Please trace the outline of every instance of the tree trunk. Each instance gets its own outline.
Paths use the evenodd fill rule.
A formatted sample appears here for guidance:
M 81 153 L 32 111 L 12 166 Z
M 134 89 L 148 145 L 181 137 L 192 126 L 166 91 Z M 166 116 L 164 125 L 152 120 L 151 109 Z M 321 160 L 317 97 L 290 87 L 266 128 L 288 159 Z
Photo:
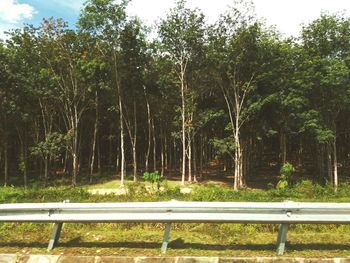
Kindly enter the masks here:
M 235 133 L 235 137 L 234 135 L 235 140 L 235 144 L 234 161 L 234 190 L 237 190 L 243 187 L 243 180 L 242 161 L 242 149 L 240 141 L 239 132 L 239 131 L 236 127 Z
M 77 185 L 77 178 L 79 167 L 78 148 L 78 124 L 76 120 L 76 118 L 75 117 L 72 121 L 71 126 L 73 130 L 72 145 L 72 175 L 73 173 L 72 180 L 72 185 L 75 186 Z
M 187 144 L 188 150 L 188 182 L 192 182 L 192 148 L 191 137 L 190 139 L 191 135 L 191 131 L 188 131 L 188 140 L 187 142 L 188 146 Z
M 71 172 L 73 172 L 72 183 L 73 186 L 76 186 L 77 182 L 78 168 L 78 160 L 77 153 L 75 152 L 73 152 L 72 157 L 72 162 L 73 160 L 72 167 L 73 171 Z
M 186 166 L 186 153 L 187 149 L 186 144 L 186 125 L 185 127 L 186 121 L 186 104 L 185 99 L 186 91 L 185 76 L 186 66 L 186 62 L 182 60 L 181 65 L 180 77 L 181 87 L 181 111 L 182 131 L 182 155 L 181 180 L 181 184 L 184 185 L 185 184 Z
M 20 148 L 21 150 L 20 155 L 20 159 L 19 168 L 23 175 L 24 187 L 26 191 L 27 187 L 27 173 L 26 160 L 27 156 L 26 149 L 26 135 L 25 133 L 26 129 L 25 129 L 26 127 L 23 128 L 23 133 L 19 130 L 21 129 L 16 126 L 17 131 L 20 143 Z
M 153 143 L 153 171 L 156 171 L 157 169 L 157 164 L 156 149 L 156 141 L 155 130 L 154 119 L 152 119 L 152 127 Z
M 48 181 L 48 164 L 49 160 L 48 156 L 45 156 L 44 159 L 44 179 L 45 181 L 44 184 L 46 188 Z
M 102 171 L 101 170 L 101 153 L 100 144 L 100 140 L 98 136 L 97 139 L 97 161 L 98 171 L 98 175 L 100 176 Z
M 334 132 L 333 149 L 333 181 L 334 179 L 333 183 L 335 190 L 337 190 L 338 184 L 338 166 L 337 155 L 337 151 L 336 142 L 337 142 L 336 138 L 337 134 L 336 133 L 336 128 L 334 123 Z
M 164 163 L 165 161 L 164 166 L 164 167 L 165 172 L 168 168 L 168 145 L 167 134 L 168 133 L 164 132 Z
M 119 116 L 120 126 L 120 152 L 121 156 L 120 165 L 121 169 L 120 170 L 120 185 L 123 186 L 124 186 L 125 168 L 125 158 L 124 139 L 124 131 L 123 118 L 122 107 L 121 96 L 119 96 L 119 102 L 120 112 Z
M 197 165 L 196 163 L 197 157 L 196 158 L 197 152 L 195 140 L 193 137 L 193 181 L 196 182 L 197 182 Z
M 7 187 L 8 183 L 8 144 L 7 137 L 5 137 L 4 146 L 4 187 Z
M 112 125 L 110 125 L 110 133 L 108 139 L 108 147 L 109 151 L 108 160 L 108 171 L 110 171 L 110 169 L 113 165 L 113 164 L 112 160 L 115 158 L 111 157 L 115 154 L 111 153 L 113 152 L 112 149 L 113 148 L 112 145 L 113 136 Z M 118 163 L 116 165 L 117 171 L 119 171 Z M 119 150 L 117 150 L 117 155 L 116 153 L 117 157 L 118 155 Z M 117 161 L 118 162 L 119 157 L 118 159 L 118 156 L 116 162 Z
M 137 123 L 136 106 L 136 100 L 134 100 L 134 137 L 132 141 L 133 141 L 132 146 L 132 158 L 133 162 L 134 176 L 134 182 L 137 182 L 139 178 L 138 179 L 137 172 L 137 154 L 136 150 L 137 142 Z
M 164 147 L 165 141 L 164 143 L 164 139 L 165 138 L 161 138 L 160 143 L 161 141 L 160 147 L 161 145 L 161 177 L 164 177 L 165 160 L 165 156 L 164 158 L 165 154 L 164 152 L 165 150 L 165 145 Z M 162 136 L 163 137 L 164 137 L 164 132 Z
M 328 178 L 330 181 L 332 185 L 333 187 L 334 185 L 334 180 L 332 170 L 332 162 L 331 145 L 329 144 L 327 144 L 327 172 Z
M 323 145 L 319 145 L 318 158 L 319 175 L 319 178 L 323 181 L 325 176 L 324 173 L 324 147 Z
M 67 172 L 68 162 L 68 150 L 66 147 L 63 163 L 63 173 L 66 173 Z
M 93 179 L 94 163 L 95 163 L 96 145 L 98 128 L 99 113 L 98 109 L 99 105 L 98 96 L 98 92 L 96 89 L 95 94 L 95 108 L 96 106 L 95 113 L 95 118 L 94 129 L 92 147 L 92 151 L 90 167 L 90 183 L 92 183 Z
M 23 146 L 23 157 L 24 169 L 23 173 L 24 179 L 24 188 L 27 189 L 28 185 L 28 180 L 27 163 L 27 151 L 26 142 Z
M 299 144 L 298 157 L 298 166 L 301 167 L 302 167 L 303 155 L 303 145 L 301 137 L 299 140 Z
M 148 172 L 149 172 L 149 160 L 151 144 L 151 117 L 150 106 L 147 97 L 146 91 L 146 87 L 144 87 L 144 91 L 146 99 L 147 113 L 147 117 L 148 133 L 148 137 L 147 146 L 145 162 L 145 171 Z
M 178 165 L 177 167 L 178 162 L 177 151 L 176 139 L 174 137 L 173 140 L 173 167 L 176 172 Z
M 286 135 L 284 131 L 282 130 L 280 133 L 280 152 L 281 168 L 286 162 L 286 158 L 287 152 L 286 147 L 287 149 L 286 144 Z
M 132 146 L 132 150 L 133 166 L 133 178 L 134 182 L 137 182 L 138 181 L 137 168 L 137 156 L 136 145 L 134 145 Z
M 181 176 L 182 174 L 181 180 L 181 184 L 184 185 L 185 183 L 186 165 L 186 142 L 185 123 L 185 92 L 184 77 L 184 73 L 182 73 L 181 84 L 181 90 L 182 108 L 181 116 L 182 120 L 182 165 Z
M 123 186 L 124 186 L 125 171 L 125 157 L 124 138 L 124 131 L 123 112 L 123 106 L 121 90 L 119 83 L 118 77 L 117 66 L 115 66 L 116 77 L 117 87 L 118 97 L 119 115 L 120 135 L 120 158 L 121 156 L 120 165 L 120 185 Z M 116 62 L 116 56 L 115 58 L 115 64 Z
M 200 138 L 200 148 L 199 159 L 200 157 L 199 162 L 199 176 L 202 181 L 203 178 L 203 156 L 205 155 L 204 150 L 205 147 L 203 147 L 204 140 L 203 137 L 203 132 L 201 129 Z

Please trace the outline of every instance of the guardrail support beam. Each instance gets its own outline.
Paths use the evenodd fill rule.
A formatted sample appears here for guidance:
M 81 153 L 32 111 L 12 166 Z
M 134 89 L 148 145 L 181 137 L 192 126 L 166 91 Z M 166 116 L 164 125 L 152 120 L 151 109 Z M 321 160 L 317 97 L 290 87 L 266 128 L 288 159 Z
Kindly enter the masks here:
M 171 223 L 166 223 L 163 239 L 161 250 L 161 251 L 163 254 L 166 253 L 167 248 L 169 240 L 171 225 Z
M 58 222 L 54 223 L 53 230 L 52 230 L 48 246 L 48 250 L 52 250 L 58 242 L 62 228 L 63 223 L 56 223 Z
M 281 224 L 279 230 L 277 240 L 277 254 L 279 255 L 283 255 L 285 250 L 285 246 L 287 238 L 287 234 L 289 225 L 287 224 Z

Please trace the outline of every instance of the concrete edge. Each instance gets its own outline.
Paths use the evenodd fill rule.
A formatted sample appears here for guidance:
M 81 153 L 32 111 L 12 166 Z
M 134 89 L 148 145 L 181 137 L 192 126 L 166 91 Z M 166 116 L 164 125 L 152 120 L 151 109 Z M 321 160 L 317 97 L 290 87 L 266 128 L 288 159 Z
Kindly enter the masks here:
M 107 256 L 77 256 L 55 255 L 31 255 L 9 254 L 0 254 L 0 263 L 66 263 L 70 262 L 99 263 L 172 263 L 233 263 L 237 262 L 242 263 L 250 263 L 254 262 L 269 263 L 281 262 L 282 263 L 286 262 L 305 263 L 315 263 L 319 262 L 324 263 L 350 263 L 350 258 L 302 258 L 280 257 L 193 257 L 189 256 L 171 257 L 129 257 Z

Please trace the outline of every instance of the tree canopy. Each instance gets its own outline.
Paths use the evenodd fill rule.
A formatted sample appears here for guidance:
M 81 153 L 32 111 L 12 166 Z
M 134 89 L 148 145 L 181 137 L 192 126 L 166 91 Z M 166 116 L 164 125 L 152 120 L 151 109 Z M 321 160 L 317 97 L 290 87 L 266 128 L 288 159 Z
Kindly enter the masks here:
M 183 183 L 201 181 L 213 178 L 230 178 L 234 189 L 277 182 L 279 169 L 286 163 L 292 164 L 300 178 L 307 178 L 324 183 L 328 182 L 335 187 L 350 176 L 350 35 L 350 18 L 343 14 L 321 14 L 319 18 L 304 26 L 298 37 L 286 39 L 255 16 L 250 7 L 233 6 L 213 24 L 208 24 L 202 11 L 188 8 L 185 0 L 178 0 L 164 18 L 154 25 L 158 35 L 152 39 L 150 31 L 138 17 L 129 17 L 125 11 L 130 1 L 88 0 L 83 6 L 76 28 L 70 28 L 61 18 L 44 18 L 40 26 L 27 25 L 9 32 L 6 41 L 0 43 L 0 180 L 5 186 L 17 182 L 27 186 L 28 180 L 41 181 L 48 185 L 50 179 L 62 174 L 71 180 L 73 186 L 86 177 L 91 181 L 103 173 L 117 173 L 122 182 L 131 175 L 134 181 L 139 180 L 144 172 L 150 173 L 160 170 L 160 177 L 175 177 Z

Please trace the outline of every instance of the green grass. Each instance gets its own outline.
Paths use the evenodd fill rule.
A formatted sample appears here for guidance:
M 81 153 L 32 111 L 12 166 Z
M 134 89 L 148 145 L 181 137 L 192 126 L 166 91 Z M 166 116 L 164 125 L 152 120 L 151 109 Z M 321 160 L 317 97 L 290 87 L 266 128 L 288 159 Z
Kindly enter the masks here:
M 108 180 L 98 183 L 90 185 L 83 186 L 84 189 L 113 189 L 121 187 L 120 182 L 120 180 L 114 179 L 112 180 Z M 177 181 L 169 181 L 165 180 L 160 183 L 160 186 L 171 187 L 181 186 L 181 182 Z M 132 180 L 125 180 L 123 184 L 127 187 L 132 187 L 132 186 L 136 184 Z M 153 185 L 149 182 L 139 181 L 141 182 L 137 182 L 136 185 L 141 185 L 145 187 L 150 187 Z M 193 187 L 193 185 L 186 185 L 186 187 Z M 156 188 L 156 184 L 154 184 L 153 187 Z
M 163 224 L 65 224 L 61 234 L 60 243 L 53 251 L 48 252 L 46 249 L 51 228 L 50 224 L 7 224 L 1 228 L 0 253 L 12 253 L 49 254 L 86 255 L 149 256 L 160 256 L 160 249 L 164 226 Z M 167 256 L 227 256 L 231 257 L 252 256 L 275 256 L 275 246 L 277 231 L 277 227 L 270 225 L 206 224 L 174 224 L 172 227 Z M 288 234 L 287 250 L 284 256 L 291 257 L 343 257 L 350 256 L 350 243 L 349 238 L 350 230 L 348 226 L 325 226 L 314 225 L 308 230 L 303 225 L 292 227 Z
M 86 187 L 54 187 L 44 188 L 36 187 L 26 190 L 14 187 L 0 188 L 0 203 L 29 202 L 59 202 L 68 199 L 72 202 L 115 202 L 138 201 L 160 201 L 173 199 L 191 201 L 282 201 L 286 200 L 303 201 L 319 201 L 350 202 L 350 184 L 345 184 L 340 186 L 336 193 L 331 187 L 316 185 L 309 181 L 303 181 L 290 188 L 282 190 L 250 190 L 234 191 L 230 188 L 216 185 L 190 185 L 194 188 L 191 194 L 181 194 L 179 184 L 170 182 L 163 182 L 164 191 L 147 191 L 144 183 L 134 184 L 128 181 L 129 194 L 120 196 L 111 195 L 91 195 L 85 190 L 93 188 L 101 188 L 114 187 L 117 181 L 108 180 L 97 185 Z M 18 253 L 25 254 L 29 253 L 44 254 L 48 253 L 72 255 L 102 255 L 155 256 L 159 255 L 164 226 L 161 224 L 65 224 L 61 235 L 60 244 L 53 252 L 46 252 L 48 240 L 52 226 L 48 224 L 8 223 L 0 223 L 0 253 Z M 167 255 L 220 256 L 275 256 L 275 245 L 278 226 L 274 225 L 206 224 L 173 224 L 171 234 L 169 248 Z M 286 256 L 291 257 L 345 257 L 350 256 L 350 225 L 292 225 L 288 234 L 288 240 Z

